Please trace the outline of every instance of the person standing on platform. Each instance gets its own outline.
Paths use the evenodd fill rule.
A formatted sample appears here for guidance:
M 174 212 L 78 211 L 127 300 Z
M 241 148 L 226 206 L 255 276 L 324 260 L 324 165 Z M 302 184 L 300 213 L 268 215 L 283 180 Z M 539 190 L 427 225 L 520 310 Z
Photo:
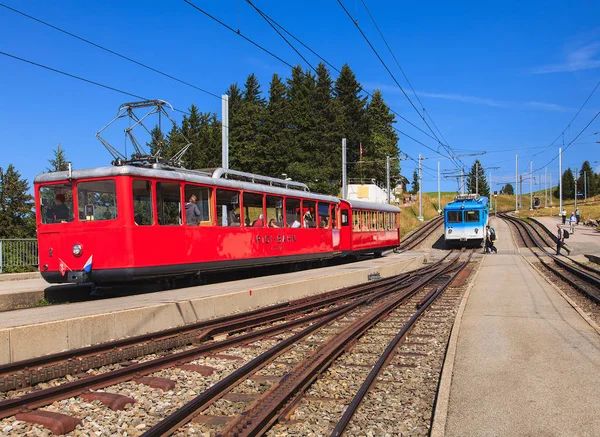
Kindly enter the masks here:
M 562 220 L 562 224 L 565 225 L 566 223 L 566 211 L 563 207 L 563 210 L 561 212 Z
M 561 248 L 564 244 L 564 235 L 563 230 L 560 224 L 557 224 L 558 231 L 557 232 L 557 241 L 556 254 L 560 256 L 560 250 Z
M 578 208 L 576 208 L 575 212 L 577 224 L 578 225 L 580 221 L 580 212 Z
M 570 233 L 573 234 L 574 234 L 575 229 L 577 222 L 577 218 L 575 214 L 575 212 L 573 212 L 570 217 L 569 221 L 570 227 Z

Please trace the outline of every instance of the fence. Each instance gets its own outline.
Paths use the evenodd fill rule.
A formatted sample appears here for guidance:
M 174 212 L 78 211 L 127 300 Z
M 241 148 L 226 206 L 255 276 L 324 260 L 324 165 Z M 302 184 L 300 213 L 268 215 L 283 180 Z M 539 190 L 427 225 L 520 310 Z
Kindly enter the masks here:
M 39 266 L 38 253 L 38 247 L 37 240 L 32 238 L 33 239 L 0 239 L 0 273 L 4 273 L 8 271 L 18 270 L 23 268 Z

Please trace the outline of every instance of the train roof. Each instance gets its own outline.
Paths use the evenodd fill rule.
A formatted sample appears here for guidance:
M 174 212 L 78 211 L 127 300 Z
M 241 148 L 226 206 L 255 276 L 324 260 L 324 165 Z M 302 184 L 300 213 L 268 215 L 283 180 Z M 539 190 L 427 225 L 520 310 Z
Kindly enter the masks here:
M 220 168 L 203 170 L 189 170 L 181 168 L 154 168 L 126 165 L 121 166 L 110 166 L 78 170 L 72 170 L 70 177 L 68 171 L 44 173 L 35 177 L 34 182 L 36 184 L 65 181 L 69 179 L 76 180 L 80 179 L 125 176 L 133 176 L 172 180 L 209 185 L 214 185 L 226 188 L 264 192 L 270 194 L 290 196 L 339 203 L 339 199 L 333 196 L 311 193 L 306 185 L 301 183 Z
M 349 203 L 353 209 L 360 209 L 375 210 L 387 212 L 391 212 L 398 213 L 402 211 L 398 207 L 388 204 L 369 202 L 364 201 L 354 200 L 345 199 L 344 201 Z
M 484 196 L 464 195 L 466 196 L 457 196 L 455 200 L 444 207 L 444 211 L 449 210 L 474 209 L 486 209 L 488 206 L 488 198 Z

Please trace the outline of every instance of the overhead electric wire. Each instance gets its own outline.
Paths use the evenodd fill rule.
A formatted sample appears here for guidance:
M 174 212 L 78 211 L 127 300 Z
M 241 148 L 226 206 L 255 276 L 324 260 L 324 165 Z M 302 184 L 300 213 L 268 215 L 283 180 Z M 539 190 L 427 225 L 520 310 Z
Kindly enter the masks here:
M 222 97 L 216 94 L 171 75 L 141 62 L 98 44 L 49 23 L 6 5 L 0 2 L 0 6 L 53 29 L 91 45 L 102 50 L 126 60 L 147 69 L 171 79 L 200 91 L 216 98 L 222 101 Z
M 311 67 L 313 71 L 318 72 L 299 52 L 283 35 L 275 29 L 273 25 L 277 26 L 284 32 L 331 68 L 338 73 L 341 73 L 341 70 L 332 64 L 295 36 L 279 23 L 255 5 L 250 0 L 246 0 L 261 16 L 271 27 L 273 27 L 286 43 Z M 438 141 L 436 138 L 406 118 L 389 106 L 390 111 L 398 117 L 415 128 L 425 135 L 434 140 Z M 359 89 L 372 98 L 372 94 L 361 86 Z M 398 132 L 403 133 L 403 132 L 394 127 Z
M 366 35 L 362 30 L 358 24 L 358 23 L 352 16 L 340 0 L 337 0 L 339 4 L 350 19 L 356 27 L 365 40 L 394 81 L 405 97 L 409 102 L 413 108 L 419 115 L 423 121 L 440 145 L 444 146 L 441 140 L 437 136 L 429 124 L 421 114 L 405 91 L 402 87 L 389 68 L 385 62 L 381 57 Z M 457 165 L 454 161 L 454 157 L 451 157 L 452 162 Z
M 425 107 L 404 71 L 391 48 L 366 4 L 364 0 L 360 0 L 372 22 L 379 34 L 395 62 L 409 86 L 413 94 L 421 106 L 423 114 L 427 114 L 433 125 L 442 138 L 444 142 L 440 143 L 446 150 L 449 155 L 453 155 L 452 149 L 449 146 L 447 141 L 433 119 L 433 117 L 426 111 Z M 458 157 L 458 161 L 464 166 L 464 163 Z
M 143 100 L 150 100 L 146 98 L 108 85 L 107 85 L 69 73 L 26 59 L 4 52 L 0 51 L 0 55 L 2 55 L 26 63 L 63 75 L 90 84 L 100 87 L 132 97 Z M 185 111 L 174 108 L 175 111 L 188 115 L 190 115 Z

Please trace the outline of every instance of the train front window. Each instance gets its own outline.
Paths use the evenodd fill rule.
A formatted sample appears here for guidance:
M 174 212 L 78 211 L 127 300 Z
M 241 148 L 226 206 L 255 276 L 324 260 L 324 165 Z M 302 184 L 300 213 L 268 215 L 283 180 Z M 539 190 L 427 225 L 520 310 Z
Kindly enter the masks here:
M 447 223 L 462 223 L 462 211 L 448 211 L 447 214 Z
M 185 206 L 186 214 L 186 225 L 197 225 L 203 222 L 210 222 L 210 204 L 211 190 L 210 188 L 186 184 L 184 190 L 184 195 L 186 202 Z
M 134 180 L 132 183 L 132 195 L 134 214 L 134 220 L 135 224 L 140 226 L 145 225 L 145 226 L 153 224 L 152 188 L 151 181 L 141 180 Z
M 67 183 L 65 184 L 57 184 L 40 187 L 39 191 L 41 210 L 41 220 L 43 224 L 64 223 L 73 221 L 74 217 L 74 210 L 72 188 L 72 184 Z
M 158 221 L 159 225 L 182 225 L 181 210 L 182 212 L 181 202 L 180 185 L 177 183 L 167 183 L 157 182 L 156 187 L 157 205 Z
M 465 221 L 469 223 L 475 223 L 479 222 L 480 218 L 480 212 L 477 210 L 471 210 L 469 211 L 465 211 Z
M 78 202 L 78 213 L 80 221 L 90 221 L 113 220 L 117 218 L 117 208 L 116 185 L 114 180 L 103 180 L 99 181 L 81 182 L 77 184 Z

